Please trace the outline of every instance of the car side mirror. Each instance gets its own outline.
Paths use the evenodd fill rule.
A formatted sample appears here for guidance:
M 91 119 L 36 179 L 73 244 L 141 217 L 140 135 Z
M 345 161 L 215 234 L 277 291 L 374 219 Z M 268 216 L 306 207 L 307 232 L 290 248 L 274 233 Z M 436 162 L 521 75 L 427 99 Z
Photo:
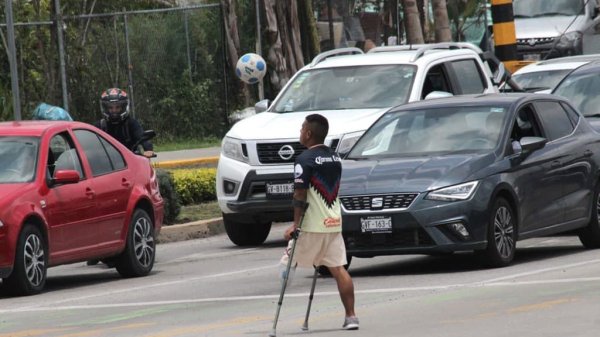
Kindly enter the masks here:
M 452 97 L 453 95 L 453 94 L 448 92 L 442 91 L 433 91 L 426 95 L 424 99 L 426 100 L 439 98 Z
M 544 147 L 547 142 L 547 138 L 537 137 L 525 137 L 521 138 L 520 143 L 523 153 L 528 153 L 539 149 Z
M 80 177 L 78 172 L 74 170 L 59 170 L 54 173 L 54 177 L 52 179 L 52 183 L 55 184 L 71 184 L 76 183 L 80 181 Z
M 266 111 L 269 107 L 271 103 L 269 99 L 265 99 L 260 101 L 255 104 L 255 112 L 258 113 Z

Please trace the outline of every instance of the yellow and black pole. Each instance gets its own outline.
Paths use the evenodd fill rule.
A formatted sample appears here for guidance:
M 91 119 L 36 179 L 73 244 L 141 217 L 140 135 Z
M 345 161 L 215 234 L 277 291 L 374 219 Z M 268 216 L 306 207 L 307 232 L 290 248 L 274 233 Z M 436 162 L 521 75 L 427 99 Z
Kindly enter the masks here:
M 505 68 L 509 70 L 512 73 L 522 66 L 522 62 L 517 61 L 517 49 L 512 0 L 491 0 L 491 9 L 493 25 L 494 45 L 494 52 L 498 59 L 504 63 Z

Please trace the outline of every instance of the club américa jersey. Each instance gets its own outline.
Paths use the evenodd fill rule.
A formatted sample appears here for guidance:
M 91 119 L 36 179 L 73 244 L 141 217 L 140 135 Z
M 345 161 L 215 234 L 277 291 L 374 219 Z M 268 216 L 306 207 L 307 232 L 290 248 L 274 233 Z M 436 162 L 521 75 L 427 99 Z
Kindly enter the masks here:
M 341 232 L 341 216 L 340 203 L 338 195 L 342 170 L 341 160 L 339 156 L 327 146 L 323 145 L 316 145 L 305 151 L 296 158 L 294 170 L 294 188 L 307 189 L 307 200 L 309 206 L 305 214 L 302 226 L 302 231 L 311 232 L 329 233 L 334 232 Z

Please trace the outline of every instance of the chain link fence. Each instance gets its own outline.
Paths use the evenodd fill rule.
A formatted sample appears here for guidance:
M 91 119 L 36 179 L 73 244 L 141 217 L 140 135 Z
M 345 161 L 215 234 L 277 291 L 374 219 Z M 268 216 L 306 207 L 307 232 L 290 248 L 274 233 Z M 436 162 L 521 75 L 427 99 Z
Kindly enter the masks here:
M 141 122 L 145 129 L 155 129 L 162 140 L 167 141 L 172 139 L 221 137 L 228 128 L 227 113 L 230 108 L 230 89 L 225 50 L 226 45 L 220 4 L 213 4 L 168 9 L 136 11 L 89 15 L 63 16 L 62 21 L 64 44 L 64 72 L 69 111 L 74 119 L 90 123 L 101 119 L 99 97 L 101 92 L 110 87 L 119 87 L 127 90 L 131 98 L 130 113 Z M 33 110 L 41 101 L 63 107 L 62 72 L 58 39 L 58 31 L 53 18 L 36 22 L 19 23 L 19 17 L 15 17 L 16 54 L 23 119 L 30 119 Z M 2 29 L 4 53 L 0 57 L 0 65 L 5 69 L 0 76 L 0 99 L 3 103 L 0 118 L 12 120 L 9 62 L 6 46 L 6 25 Z

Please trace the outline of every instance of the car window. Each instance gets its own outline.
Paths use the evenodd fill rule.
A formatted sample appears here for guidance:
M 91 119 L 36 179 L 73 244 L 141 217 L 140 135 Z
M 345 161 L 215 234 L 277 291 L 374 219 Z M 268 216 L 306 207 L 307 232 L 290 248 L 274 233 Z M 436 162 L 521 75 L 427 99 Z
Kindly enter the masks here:
M 376 156 L 384 157 L 434 153 L 469 152 L 489 151 L 497 147 L 500 141 L 506 115 L 506 108 L 499 106 L 450 106 L 442 108 L 436 108 L 388 113 L 383 116 L 363 135 L 349 154 L 347 158 L 354 159 Z
M 566 112 L 558 102 L 547 101 L 535 102 L 534 104 L 542 123 L 548 141 L 550 141 L 564 137 L 572 133 L 574 128 L 572 123 Z
M 553 89 L 572 69 L 559 69 L 555 70 L 538 71 L 513 75 L 512 78 L 519 86 L 525 90 L 530 91 L 537 91 L 547 89 Z
M 565 103 L 561 102 L 561 106 L 566 110 L 569 118 L 574 126 L 576 126 L 579 122 L 580 114 L 576 111 L 569 105 Z
M 295 77 L 293 81 L 285 90 L 274 106 L 272 111 L 282 113 L 298 111 L 379 108 L 387 108 L 408 102 L 416 69 L 413 65 L 371 65 L 369 66 L 339 67 L 304 71 Z
M 38 152 L 39 142 L 39 138 L 33 137 L 16 137 L 6 136 L 0 138 L 0 183 L 20 183 L 33 181 L 36 172 Z
M 515 141 L 520 141 L 524 137 L 543 137 L 539 123 L 536 118 L 532 105 L 528 104 L 520 108 L 519 108 L 516 115 L 511 133 L 511 139 Z
M 63 132 L 56 135 L 51 138 L 48 156 L 47 172 L 50 177 L 54 177 L 55 172 L 59 170 L 74 170 L 78 172 L 80 179 L 84 178 L 80 157 L 69 134 L 67 132 Z
M 99 136 L 99 140 L 100 139 L 102 144 L 106 150 L 109 156 L 109 158 L 115 170 L 123 169 L 126 165 L 122 155 L 116 148 L 101 136 Z
M 115 156 L 114 151 L 118 151 L 111 145 L 97 134 L 88 130 L 79 129 L 74 131 L 76 137 L 82 146 L 87 157 L 94 176 L 97 176 L 109 173 L 124 167 L 124 162 L 121 155 Z M 109 147 L 104 147 L 106 143 Z M 112 157 L 108 152 L 112 152 Z M 112 161 L 117 158 L 116 162 Z
M 600 95 L 598 95 L 598 88 L 600 88 L 600 77 L 595 72 L 590 74 L 580 74 L 572 76 L 568 76 L 564 81 L 560 83 L 553 93 L 566 98 L 570 100 L 584 116 L 591 116 L 599 114 L 600 100 Z
M 453 93 L 449 83 L 447 75 L 443 67 L 444 66 L 440 64 L 434 66 L 429 69 L 425 77 L 423 85 L 421 98 L 423 99 L 430 93 L 434 91 L 441 91 L 446 92 Z
M 456 76 L 456 79 L 461 89 L 461 94 L 470 94 L 483 93 L 486 88 L 486 84 L 485 83 L 479 67 L 475 60 L 471 59 L 463 60 L 449 62 L 448 66 L 452 68 Z

